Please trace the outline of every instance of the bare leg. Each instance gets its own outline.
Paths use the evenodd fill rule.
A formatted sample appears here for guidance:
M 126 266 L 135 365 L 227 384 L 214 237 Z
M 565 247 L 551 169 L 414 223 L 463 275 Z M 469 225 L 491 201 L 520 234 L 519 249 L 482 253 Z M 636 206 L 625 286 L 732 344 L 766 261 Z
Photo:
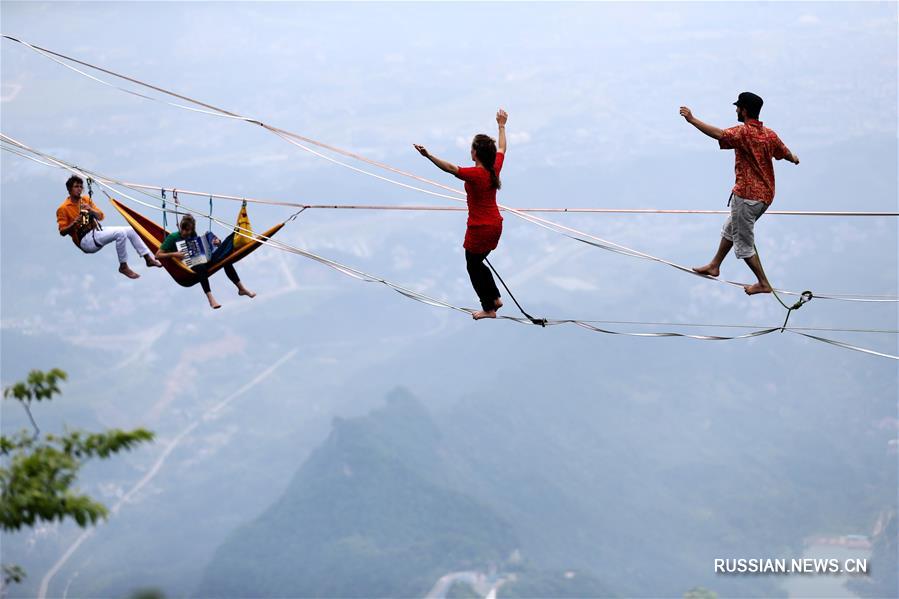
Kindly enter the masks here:
M 250 298 L 255 298 L 256 294 L 245 287 L 241 281 L 233 265 L 229 264 L 224 267 L 225 274 L 237 288 L 240 296 L 246 296 Z
M 496 318 L 496 311 L 492 310 L 488 311 L 481 310 L 473 313 L 472 316 L 475 320 L 490 318 Z
M 494 305 L 496 310 L 500 309 L 503 305 L 503 303 L 501 299 L 500 298 L 496 298 L 494 302 Z
M 237 285 L 239 295 L 243 296 L 247 296 L 250 298 L 254 298 L 256 295 L 256 293 L 249 290 L 244 286 L 242 282 L 236 282 L 236 287 Z
M 758 279 L 758 283 L 744 287 L 744 291 L 749 295 L 772 292 L 772 287 L 767 279 L 759 258 L 756 254 L 744 260 Z
M 216 300 L 213 295 L 210 290 L 210 292 L 206 292 L 206 294 L 209 304 L 212 309 L 217 309 L 221 308 L 221 306 Z
M 723 261 L 733 246 L 733 242 L 722 237 L 717 252 L 710 263 L 704 266 L 699 267 L 695 267 L 691 270 L 700 274 L 716 277 L 720 274 L 720 267 Z
M 121 262 L 118 271 L 125 276 L 131 279 L 136 279 L 140 277 L 140 275 L 131 270 L 127 263 L 128 262 Z

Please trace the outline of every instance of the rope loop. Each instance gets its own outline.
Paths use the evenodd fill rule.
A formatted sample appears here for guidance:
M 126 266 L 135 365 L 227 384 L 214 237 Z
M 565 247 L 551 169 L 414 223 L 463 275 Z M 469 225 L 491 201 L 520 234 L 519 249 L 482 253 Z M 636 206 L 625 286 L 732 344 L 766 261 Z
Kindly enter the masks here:
M 303 212 L 309 207 L 307 206 L 303 206 L 302 208 L 293 214 L 286 220 L 283 222 L 287 223 L 290 222 L 294 220 Z
M 790 309 L 795 310 L 801 307 L 813 299 L 814 295 L 810 290 L 803 291 L 798 300 Z
M 814 296 L 811 290 L 804 290 L 797 301 L 791 306 L 787 308 L 787 312 L 785 320 L 780 330 L 782 334 L 786 327 L 792 311 L 797 310 L 813 299 Z M 775 291 L 775 296 L 780 302 L 780 300 Z M 786 307 L 786 305 L 782 302 L 780 303 Z

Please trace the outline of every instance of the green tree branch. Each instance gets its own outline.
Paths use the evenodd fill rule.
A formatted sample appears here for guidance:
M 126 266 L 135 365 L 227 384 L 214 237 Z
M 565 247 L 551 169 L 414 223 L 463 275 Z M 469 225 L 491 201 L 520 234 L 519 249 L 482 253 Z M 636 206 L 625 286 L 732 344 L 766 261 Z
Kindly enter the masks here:
M 49 400 L 60 393 L 59 383 L 67 379 L 67 374 L 58 368 L 45 372 L 34 370 L 30 372 L 27 379 L 4 389 L 3 399 L 15 399 L 23 405 L 34 428 L 33 435 L 26 429 L 11 435 L 0 435 L 0 528 L 9 532 L 33 526 L 40 521 L 52 522 L 72 518 L 81 527 L 96 523 L 108 515 L 108 510 L 103 504 L 73 489 L 79 470 L 87 460 L 93 458 L 106 459 L 122 451 L 131 449 L 154 438 L 154 433 L 142 428 L 126 431 L 116 429 L 95 433 L 76 430 L 60 435 L 47 434 L 43 438 L 29 408 L 31 402 Z M 19 566 L 3 564 L 4 587 L 11 582 L 19 582 L 26 575 Z

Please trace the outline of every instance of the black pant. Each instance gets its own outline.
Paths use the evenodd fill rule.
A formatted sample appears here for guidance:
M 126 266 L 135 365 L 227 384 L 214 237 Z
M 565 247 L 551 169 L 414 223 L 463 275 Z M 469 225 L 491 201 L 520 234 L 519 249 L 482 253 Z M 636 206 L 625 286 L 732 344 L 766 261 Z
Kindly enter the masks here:
M 223 269 L 228 278 L 236 285 L 241 281 L 235 269 L 231 264 L 226 264 Z M 209 293 L 211 289 L 208 278 L 205 272 L 205 270 L 195 269 L 201 276 L 200 283 L 204 293 Z
M 499 298 L 500 294 L 494 280 L 491 271 L 483 262 L 491 252 L 481 253 L 473 253 L 466 250 L 465 255 L 467 268 L 471 281 L 473 287 L 479 298 L 483 310 L 488 311 L 492 311 L 496 309 L 495 300 Z

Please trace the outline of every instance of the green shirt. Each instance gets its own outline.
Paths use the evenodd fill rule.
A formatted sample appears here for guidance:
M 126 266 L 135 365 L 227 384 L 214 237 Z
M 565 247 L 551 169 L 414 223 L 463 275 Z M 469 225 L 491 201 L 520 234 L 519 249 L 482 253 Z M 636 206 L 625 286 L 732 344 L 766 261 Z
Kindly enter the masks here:
M 177 231 L 172 233 L 167 236 L 159 247 L 160 251 L 166 252 L 167 253 L 176 251 L 176 242 L 180 241 L 183 239 L 179 231 Z

